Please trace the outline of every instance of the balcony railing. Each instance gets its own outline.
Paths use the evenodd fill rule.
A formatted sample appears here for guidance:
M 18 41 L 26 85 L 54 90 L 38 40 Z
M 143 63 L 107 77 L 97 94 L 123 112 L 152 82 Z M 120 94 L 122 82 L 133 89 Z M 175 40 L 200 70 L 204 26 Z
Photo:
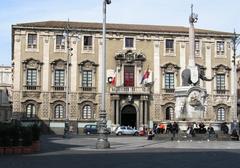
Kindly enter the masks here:
M 96 87 L 80 87 L 80 91 L 83 92 L 95 92 L 96 91 Z
M 229 94 L 229 90 L 215 90 L 214 93 L 218 95 L 228 95 Z
M 56 91 L 64 91 L 65 89 L 65 87 L 63 86 L 53 86 L 53 90 Z
M 175 89 L 173 88 L 165 88 L 164 91 L 166 93 L 174 93 Z
M 121 94 L 150 94 L 150 88 L 148 87 L 111 87 L 110 89 L 110 93 Z
M 84 51 L 92 51 L 93 48 L 90 44 L 89 46 L 85 45 L 83 48 Z
M 24 88 L 26 90 L 40 90 L 40 86 L 36 85 L 25 85 Z

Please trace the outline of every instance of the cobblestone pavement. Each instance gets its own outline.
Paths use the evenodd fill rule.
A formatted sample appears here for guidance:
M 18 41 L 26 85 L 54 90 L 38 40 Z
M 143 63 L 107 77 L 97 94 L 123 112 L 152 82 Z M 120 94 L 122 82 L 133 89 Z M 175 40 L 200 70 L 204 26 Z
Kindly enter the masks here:
M 137 137 L 123 136 L 119 137 L 115 136 L 109 138 L 111 145 L 111 149 L 102 149 L 100 150 L 95 148 L 97 137 L 95 136 L 85 136 L 73 136 L 64 139 L 60 136 L 42 136 L 41 143 L 41 151 L 40 153 L 25 155 L 14 155 L 0 156 L 0 168 L 49 168 L 53 167 L 62 168 L 70 168 L 74 167 L 83 168 L 107 167 L 126 168 L 135 167 L 133 168 L 165 167 L 169 168 L 173 167 L 184 168 L 192 167 L 197 168 L 199 167 L 204 168 L 239 167 L 240 163 L 240 141 L 194 141 L 190 142 L 186 141 L 168 141 L 154 140 L 152 141 L 146 140 L 146 137 Z

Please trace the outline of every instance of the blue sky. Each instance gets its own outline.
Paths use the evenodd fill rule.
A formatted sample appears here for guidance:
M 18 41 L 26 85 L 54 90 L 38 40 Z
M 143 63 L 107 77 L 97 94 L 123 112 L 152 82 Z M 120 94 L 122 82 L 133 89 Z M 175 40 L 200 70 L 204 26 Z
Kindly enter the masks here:
M 118 23 L 151 24 L 160 25 L 188 26 L 188 17 L 190 13 L 190 9 L 191 3 L 193 3 L 195 12 L 199 15 L 199 20 L 195 27 L 229 32 L 233 32 L 235 27 L 237 33 L 240 33 L 240 24 L 239 20 L 240 2 L 239 0 L 112 0 L 112 4 L 108 5 L 107 18 L 107 22 Z M 68 18 L 72 21 L 99 22 L 102 22 L 102 0 L 1 0 L 0 11 L 0 18 L 1 22 L 0 27 L 0 65 L 11 65 L 11 25 L 19 23 L 52 20 L 67 20 Z

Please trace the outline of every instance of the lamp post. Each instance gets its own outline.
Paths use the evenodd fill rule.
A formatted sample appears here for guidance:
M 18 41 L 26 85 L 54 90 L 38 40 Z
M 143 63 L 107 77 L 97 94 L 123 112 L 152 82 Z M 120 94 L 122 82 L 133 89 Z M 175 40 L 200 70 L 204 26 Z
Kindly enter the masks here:
M 69 30 L 69 19 L 68 22 L 67 26 L 63 35 L 67 41 L 67 58 L 66 75 L 66 97 L 65 114 L 65 118 L 64 129 L 64 133 L 63 137 L 65 138 L 67 135 L 69 131 L 69 115 L 68 117 L 69 109 L 69 69 L 70 59 L 72 48 L 70 48 Z
M 233 55 L 232 59 L 233 65 L 233 118 L 232 116 L 233 122 L 236 122 L 237 120 L 237 79 L 236 62 L 236 56 L 237 46 L 239 45 L 240 41 L 239 35 L 236 34 L 235 29 L 234 31 L 234 35 L 232 39 L 233 47 Z
M 106 5 L 111 3 L 111 0 L 103 0 L 103 26 L 102 30 L 103 34 L 102 36 L 103 48 L 103 57 L 101 61 L 102 68 L 103 82 L 101 88 L 101 107 L 99 115 L 99 120 L 98 124 L 99 128 L 98 133 L 99 131 L 99 136 L 97 140 L 96 147 L 97 149 L 101 149 L 110 148 L 110 144 L 108 140 L 107 133 L 107 125 L 106 114 L 105 104 L 106 80 L 105 81 L 106 77 Z

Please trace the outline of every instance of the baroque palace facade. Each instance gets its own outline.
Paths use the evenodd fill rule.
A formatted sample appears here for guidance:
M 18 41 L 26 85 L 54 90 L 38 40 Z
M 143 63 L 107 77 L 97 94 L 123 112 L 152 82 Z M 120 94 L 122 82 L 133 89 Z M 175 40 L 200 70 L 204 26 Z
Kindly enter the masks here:
M 108 126 L 123 125 L 129 125 L 137 128 L 144 125 L 152 127 L 153 123 L 174 121 L 174 111 L 175 105 L 174 88 L 181 85 L 181 74 L 188 64 L 189 50 L 188 27 L 120 24 L 107 24 L 107 79 L 102 79 L 100 59 L 102 59 L 102 24 L 98 23 L 69 22 L 55 21 L 47 21 L 45 22 L 38 22 L 18 24 L 12 26 L 13 92 L 13 117 L 24 120 L 40 120 L 55 130 L 63 130 L 65 118 L 69 120 L 71 125 L 79 128 L 88 123 L 93 123 L 98 120 L 101 98 L 100 89 L 103 83 L 107 81 L 106 106 Z M 201 81 L 200 85 L 206 89 L 208 94 L 207 102 L 205 106 L 204 121 L 219 122 L 230 122 L 233 117 L 233 94 L 232 49 L 231 44 L 232 34 L 224 32 L 196 29 L 195 58 L 198 67 L 205 72 L 207 78 L 215 77 L 212 82 Z M 67 58 L 69 53 L 68 48 L 70 52 L 69 71 L 69 80 L 66 79 Z M 68 108 L 66 111 L 66 86 L 67 82 L 69 87 L 68 102 Z M 143 77 L 147 70 L 147 79 L 142 82 Z M 64 35 L 67 27 L 68 36 Z M 114 79 L 114 84 L 110 82 Z

